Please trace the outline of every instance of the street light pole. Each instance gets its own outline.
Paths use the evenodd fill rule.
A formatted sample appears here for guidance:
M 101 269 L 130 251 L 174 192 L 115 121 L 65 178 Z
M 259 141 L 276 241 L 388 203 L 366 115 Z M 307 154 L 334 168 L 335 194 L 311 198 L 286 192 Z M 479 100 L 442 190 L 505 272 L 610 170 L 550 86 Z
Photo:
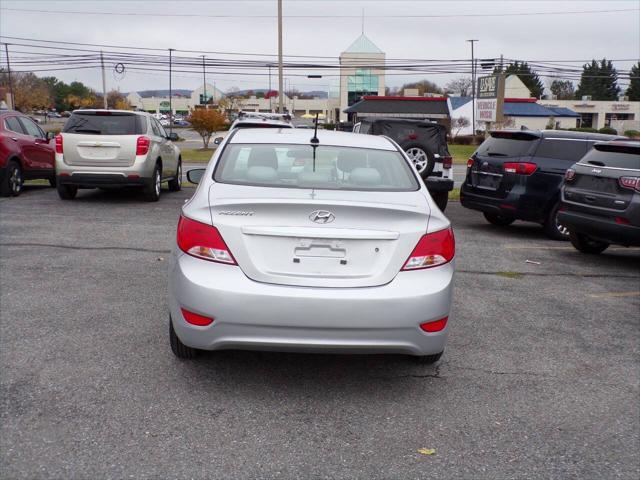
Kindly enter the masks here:
M 279 100 L 278 105 L 279 109 L 279 113 L 284 113 L 283 110 L 283 60 L 282 37 L 282 0 L 278 0 L 278 70 L 279 80 L 278 78 L 279 86 Z
M 169 103 L 170 107 L 169 118 L 169 124 L 170 136 L 172 133 L 173 120 L 172 99 L 172 53 L 175 49 L 169 48 Z
M 207 107 L 206 84 L 206 80 L 205 59 L 205 55 L 202 55 L 202 59 L 203 77 L 203 97 L 205 105 L 205 110 Z M 215 90 L 214 93 L 215 95 Z
M 475 66 L 474 47 L 474 43 L 478 41 L 477 39 L 471 39 L 465 40 L 471 44 L 471 59 L 472 65 L 471 63 L 472 71 L 472 134 L 474 137 L 476 132 L 475 115 L 475 105 L 476 89 Z
M 7 66 L 9 86 L 10 93 L 11 107 L 12 110 L 16 110 L 15 101 L 11 72 L 9 56 L 8 48 L 8 44 L 6 42 L 5 44 L 5 50 Z
M 103 96 L 103 105 L 105 110 L 108 109 L 107 95 L 106 88 L 106 80 L 104 63 L 103 52 L 101 49 L 100 53 L 101 69 L 102 78 Z

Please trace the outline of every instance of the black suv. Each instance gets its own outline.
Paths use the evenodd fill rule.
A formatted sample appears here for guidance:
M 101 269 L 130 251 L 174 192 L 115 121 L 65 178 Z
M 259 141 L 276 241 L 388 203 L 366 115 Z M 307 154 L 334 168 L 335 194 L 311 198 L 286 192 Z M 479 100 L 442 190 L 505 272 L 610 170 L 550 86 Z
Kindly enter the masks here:
M 585 253 L 602 253 L 611 243 L 627 246 L 640 246 L 640 141 L 614 141 L 595 144 L 592 150 L 576 164 L 566 171 L 562 195 L 563 207 L 559 214 L 559 221 L 569 229 L 570 239 L 575 248 Z
M 449 152 L 446 141 L 447 135 L 446 127 L 429 121 L 397 118 L 378 118 L 367 118 L 356 124 L 352 130 L 357 133 L 386 136 L 395 141 L 405 152 L 412 161 L 430 193 L 440 210 L 444 211 L 448 201 L 448 192 L 452 190 L 454 186 L 452 163 L 452 157 Z
M 466 178 L 461 188 L 460 200 L 464 207 L 481 211 L 489 222 L 496 225 L 508 225 L 517 220 L 541 223 L 548 237 L 558 240 L 568 240 L 569 232 L 558 219 L 561 200 L 560 191 L 566 170 L 586 154 L 595 143 L 624 137 L 589 133 L 549 130 L 538 131 L 522 130 L 518 131 L 494 131 L 479 147 L 468 161 Z

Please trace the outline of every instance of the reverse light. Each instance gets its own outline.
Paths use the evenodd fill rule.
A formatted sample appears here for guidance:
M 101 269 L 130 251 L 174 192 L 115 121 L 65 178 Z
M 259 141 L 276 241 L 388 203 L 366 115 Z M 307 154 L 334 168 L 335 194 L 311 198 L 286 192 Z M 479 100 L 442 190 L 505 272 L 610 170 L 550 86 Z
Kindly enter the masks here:
M 63 138 L 61 134 L 57 134 L 55 137 L 55 153 L 59 154 L 63 154 Z
M 454 258 L 455 252 L 455 241 L 453 232 L 451 228 L 427 234 L 422 237 L 405 263 L 402 269 L 403 271 L 429 268 L 445 264 L 449 262 Z
M 565 178 L 565 181 L 569 182 L 574 180 L 575 178 L 576 172 L 574 169 L 570 168 L 567 170 L 566 170 L 564 178 Z
M 137 140 L 136 149 L 136 155 L 145 155 L 148 153 L 150 146 L 151 141 L 148 137 L 144 136 L 140 136 Z
M 181 250 L 190 255 L 205 260 L 233 265 L 237 264 L 219 232 L 215 227 L 181 216 L 179 220 L 177 231 L 177 244 Z
M 506 174 L 507 173 L 513 173 L 523 175 L 530 175 L 534 173 L 537 169 L 537 165 L 535 163 L 521 162 L 515 162 L 513 163 L 504 163 L 503 167 Z
M 193 325 L 200 326 L 205 326 L 209 325 L 214 322 L 214 319 L 209 317 L 203 316 L 189 311 L 183 308 L 181 308 L 182 315 L 187 322 Z
M 427 322 L 420 324 L 420 328 L 424 331 L 430 333 L 437 332 L 443 330 L 446 326 L 448 320 L 448 316 L 443 318 L 435 321 Z
M 443 169 L 450 169 L 452 166 L 453 161 L 451 156 L 443 156 L 442 159 Z
M 620 177 L 618 181 L 620 186 L 623 188 L 628 189 L 636 190 L 636 191 L 640 192 L 640 177 Z

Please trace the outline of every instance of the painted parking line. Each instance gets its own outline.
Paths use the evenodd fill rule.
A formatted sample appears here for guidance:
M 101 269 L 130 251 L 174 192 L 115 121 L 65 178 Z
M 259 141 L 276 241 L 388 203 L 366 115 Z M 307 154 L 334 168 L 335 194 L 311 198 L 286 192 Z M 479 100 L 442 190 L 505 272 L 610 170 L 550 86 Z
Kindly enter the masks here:
M 632 291 L 630 292 L 610 292 L 595 294 L 589 294 L 588 296 L 592 298 L 608 298 L 631 297 L 635 297 L 640 296 L 640 291 Z

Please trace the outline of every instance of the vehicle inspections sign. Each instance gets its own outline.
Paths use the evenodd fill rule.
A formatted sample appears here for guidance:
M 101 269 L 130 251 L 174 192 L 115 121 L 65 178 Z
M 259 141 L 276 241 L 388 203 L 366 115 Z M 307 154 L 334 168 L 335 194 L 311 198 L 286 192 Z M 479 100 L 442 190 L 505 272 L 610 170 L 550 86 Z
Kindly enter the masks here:
M 504 75 L 490 75 L 492 76 L 479 77 L 477 83 L 476 116 L 476 121 L 489 122 L 494 122 L 502 120 L 504 97 Z

